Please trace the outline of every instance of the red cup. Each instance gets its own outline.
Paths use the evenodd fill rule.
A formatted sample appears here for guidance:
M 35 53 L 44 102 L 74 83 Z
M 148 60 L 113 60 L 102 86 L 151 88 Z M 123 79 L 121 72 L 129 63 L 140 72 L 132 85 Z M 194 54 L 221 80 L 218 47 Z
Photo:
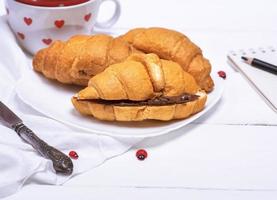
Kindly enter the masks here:
M 18 2 L 34 6 L 52 7 L 69 6 L 75 5 L 87 2 L 90 0 L 15 0 Z

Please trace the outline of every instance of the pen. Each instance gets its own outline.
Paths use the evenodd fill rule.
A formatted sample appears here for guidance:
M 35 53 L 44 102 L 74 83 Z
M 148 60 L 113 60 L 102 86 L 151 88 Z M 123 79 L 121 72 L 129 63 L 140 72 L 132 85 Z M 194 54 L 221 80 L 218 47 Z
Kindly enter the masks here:
M 268 71 L 272 72 L 277 73 L 277 66 L 274 65 L 263 61 L 255 58 L 246 57 L 242 56 L 241 58 L 248 64 L 255 67 Z

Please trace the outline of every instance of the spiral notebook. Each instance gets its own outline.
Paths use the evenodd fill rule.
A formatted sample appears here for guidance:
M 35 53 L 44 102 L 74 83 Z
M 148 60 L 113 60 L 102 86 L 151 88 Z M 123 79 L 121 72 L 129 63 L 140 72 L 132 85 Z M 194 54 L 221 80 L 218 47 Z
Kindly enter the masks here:
M 272 64 L 277 65 L 277 49 L 273 47 L 266 48 L 262 48 L 252 49 L 254 48 L 246 49 L 242 49 L 235 51 L 231 51 L 227 56 L 229 63 L 242 74 L 251 85 L 270 107 L 277 113 L 277 74 L 271 73 L 254 67 L 247 64 L 242 61 L 241 56 L 252 57 L 265 61 Z

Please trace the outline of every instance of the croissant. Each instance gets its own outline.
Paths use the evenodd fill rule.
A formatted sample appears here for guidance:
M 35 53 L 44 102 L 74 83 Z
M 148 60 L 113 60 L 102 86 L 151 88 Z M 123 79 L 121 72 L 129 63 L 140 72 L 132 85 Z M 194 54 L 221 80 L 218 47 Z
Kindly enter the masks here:
M 199 86 L 203 89 L 208 92 L 212 90 L 214 85 L 213 81 L 210 75 L 211 70 L 211 66 L 208 60 L 205 58 L 203 56 L 200 48 L 190 41 L 188 37 L 179 32 L 163 28 L 138 28 L 129 31 L 126 34 L 119 37 L 132 45 L 137 49 L 142 51 L 146 53 L 153 53 L 157 54 L 160 58 L 174 61 L 178 63 L 182 66 L 184 70 L 191 74 L 195 79 Z
M 116 121 L 140 121 L 149 119 L 162 120 L 166 121 L 169 120 L 186 118 L 195 113 L 201 111 L 204 107 L 207 97 L 206 93 L 197 84 L 193 76 L 183 70 L 181 66 L 176 62 L 160 59 L 156 54 L 133 54 L 124 61 L 110 66 L 102 72 L 90 79 L 88 86 L 73 97 L 72 102 L 75 108 L 82 114 L 87 115 L 91 115 L 96 118 L 101 120 Z
M 178 32 L 172 30 L 161 28 L 152 28 L 146 29 L 140 28 L 134 29 L 123 35 L 117 38 L 101 34 L 92 36 L 78 35 L 71 38 L 67 42 L 56 41 L 48 48 L 40 50 L 35 56 L 33 60 L 33 66 L 35 70 L 41 72 L 48 78 L 57 80 L 63 83 L 82 85 L 87 86 L 88 80 L 93 76 L 101 72 L 107 67 L 112 64 L 124 61 L 127 57 L 133 53 L 156 53 L 160 58 L 174 61 L 180 64 L 184 70 L 191 74 L 195 79 L 198 85 L 203 89 L 208 92 L 212 90 L 214 85 L 213 81 L 210 76 L 211 66 L 208 60 L 203 57 L 201 50 L 184 35 Z
M 95 36 L 80 35 L 74 36 L 65 42 L 60 41 L 56 41 L 49 47 L 38 51 L 33 60 L 33 66 L 35 70 L 44 74 L 48 79 L 55 79 L 62 83 L 82 85 L 87 86 L 88 80 L 93 76 L 103 71 L 109 65 L 123 61 L 133 52 L 138 52 L 131 45 L 119 38 L 114 38 L 107 35 L 100 34 Z

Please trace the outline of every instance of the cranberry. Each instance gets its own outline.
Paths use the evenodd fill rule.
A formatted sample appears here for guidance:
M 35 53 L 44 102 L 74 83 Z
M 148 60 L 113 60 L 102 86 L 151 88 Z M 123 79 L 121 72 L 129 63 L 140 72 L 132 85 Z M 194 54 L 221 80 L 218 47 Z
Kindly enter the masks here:
M 143 160 L 148 157 L 146 156 L 148 155 L 146 151 L 143 149 L 139 149 L 136 153 L 136 157 L 140 160 Z
M 79 156 L 78 155 L 75 151 L 71 151 L 70 150 L 69 155 L 72 159 L 78 159 Z
M 219 78 L 220 77 L 224 79 L 226 79 L 226 73 L 223 71 L 218 71 Z

